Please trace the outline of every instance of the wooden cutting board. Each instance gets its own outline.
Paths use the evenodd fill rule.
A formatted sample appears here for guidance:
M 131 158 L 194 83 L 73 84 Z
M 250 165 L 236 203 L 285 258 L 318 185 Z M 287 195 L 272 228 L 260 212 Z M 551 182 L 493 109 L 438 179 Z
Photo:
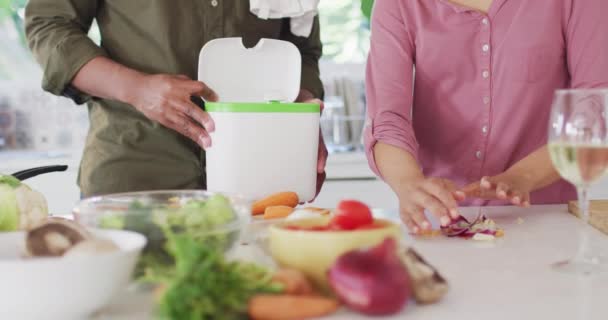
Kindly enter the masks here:
M 589 211 L 590 215 L 589 219 L 589 223 L 593 226 L 601 231 L 608 236 L 608 200 L 592 200 L 590 203 L 590 207 Z M 568 204 L 568 211 L 574 215 L 580 218 L 580 213 L 578 203 L 577 201 L 573 201 Z

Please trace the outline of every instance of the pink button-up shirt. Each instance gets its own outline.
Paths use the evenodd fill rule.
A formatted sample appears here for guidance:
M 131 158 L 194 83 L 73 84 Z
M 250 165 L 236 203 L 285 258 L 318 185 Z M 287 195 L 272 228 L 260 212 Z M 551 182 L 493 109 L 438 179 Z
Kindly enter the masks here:
M 487 15 L 443 0 L 376 0 L 372 22 L 372 37 L 367 72 L 368 121 L 365 132 L 367 153 L 371 168 L 379 175 L 372 149 L 378 141 L 404 149 L 418 159 L 425 175 L 447 178 L 462 186 L 478 180 L 483 176 L 498 174 L 546 143 L 550 110 L 554 91 L 559 88 L 585 88 L 608 87 L 608 0 L 494 0 Z M 563 180 L 532 194 L 532 204 L 557 203 L 576 198 L 574 189 Z M 479 200 L 467 204 L 488 204 Z

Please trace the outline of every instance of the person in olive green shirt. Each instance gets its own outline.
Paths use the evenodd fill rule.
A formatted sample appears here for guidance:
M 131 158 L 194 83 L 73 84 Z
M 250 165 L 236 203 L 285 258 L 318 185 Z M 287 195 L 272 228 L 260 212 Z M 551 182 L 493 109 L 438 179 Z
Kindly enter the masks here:
M 254 46 L 262 37 L 290 41 L 298 47 L 302 56 L 301 91 L 297 101 L 322 101 L 323 87 L 319 77 L 318 61 L 322 53 L 318 17 L 314 22 L 311 34 L 307 37 L 297 37 L 291 33 L 289 19 L 260 19 L 249 12 L 249 1 L 238 0 L 30 0 L 26 8 L 25 28 L 29 46 L 44 72 L 43 89 L 57 95 L 69 96 L 79 104 L 88 103 L 90 126 L 79 173 L 79 185 L 84 196 L 130 191 L 164 189 L 193 189 L 205 187 L 204 149 L 213 145 L 208 133 L 214 131 L 214 123 L 192 97 L 201 97 L 212 102 L 219 97 L 202 82 L 194 81 L 197 73 L 198 54 L 205 43 L 216 38 L 231 37 L 242 37 L 246 47 Z M 321 138 L 318 167 L 318 190 L 325 179 L 324 169 L 327 152 Z M 96 45 L 87 35 L 94 19 L 98 22 L 101 35 L 101 46 Z

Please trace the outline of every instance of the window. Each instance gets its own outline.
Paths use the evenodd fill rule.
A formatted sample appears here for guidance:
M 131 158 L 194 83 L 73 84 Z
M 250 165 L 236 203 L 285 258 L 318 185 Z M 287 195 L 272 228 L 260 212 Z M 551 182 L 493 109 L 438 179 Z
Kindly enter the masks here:
M 30 54 L 25 45 L 25 37 L 22 26 L 23 18 L 23 9 L 27 0 L 0 0 L 0 80 L 14 79 L 24 72 L 30 71 L 34 70 Z
M 328 60 L 335 63 L 363 63 L 366 59 L 369 48 L 369 25 L 368 21 L 363 14 L 360 1 L 346 0 L 321 0 L 319 7 L 319 14 L 321 26 L 321 36 L 324 47 L 324 59 Z

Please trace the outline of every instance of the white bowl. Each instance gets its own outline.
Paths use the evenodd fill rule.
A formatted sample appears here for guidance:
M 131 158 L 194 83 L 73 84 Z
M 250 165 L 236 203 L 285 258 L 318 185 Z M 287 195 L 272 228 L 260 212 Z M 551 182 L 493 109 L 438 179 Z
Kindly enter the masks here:
M 121 249 L 114 252 L 82 256 L 50 258 L 22 258 L 25 245 L 25 232 L 0 233 L 0 319 L 18 319 L 22 320 L 45 319 L 79 320 L 86 319 L 110 302 L 115 295 L 129 284 L 136 263 L 142 249 L 146 243 L 145 237 L 134 232 L 113 230 L 96 231 L 92 232 L 99 237 L 111 240 Z

